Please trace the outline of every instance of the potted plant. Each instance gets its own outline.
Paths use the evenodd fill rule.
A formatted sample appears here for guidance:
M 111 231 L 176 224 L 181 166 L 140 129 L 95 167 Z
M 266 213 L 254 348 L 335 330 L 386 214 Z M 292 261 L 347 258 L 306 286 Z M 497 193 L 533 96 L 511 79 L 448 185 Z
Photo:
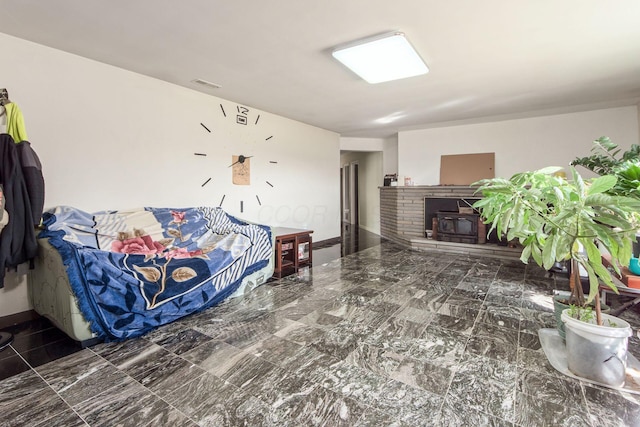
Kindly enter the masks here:
M 622 152 L 618 145 L 614 143 L 607 137 L 604 136 L 592 142 L 591 155 L 574 159 L 570 164 L 576 166 L 581 166 L 599 175 L 614 175 L 618 177 L 616 185 L 606 193 L 614 195 L 623 195 L 635 198 L 640 198 L 640 146 L 636 144 L 632 144 L 629 150 Z M 636 232 L 636 237 L 633 243 L 633 257 L 632 262 L 637 266 L 637 260 L 640 255 L 640 234 Z
M 572 166 L 579 165 L 601 176 L 606 175 L 614 175 L 618 177 L 618 183 L 607 193 L 612 194 L 624 195 L 636 198 L 640 197 L 640 145 L 634 144 L 627 150 L 621 153 L 621 149 L 607 137 L 603 136 L 593 142 L 591 150 L 592 154 L 588 156 L 574 159 L 571 163 Z
M 627 265 L 631 256 L 631 239 L 635 234 L 635 212 L 640 210 L 640 199 L 619 195 L 606 194 L 619 182 L 615 175 L 606 175 L 585 181 L 575 169 L 571 167 L 571 181 L 557 174 L 563 169 L 559 167 L 549 167 L 540 170 L 515 174 L 510 179 L 496 178 L 483 180 L 475 183 L 484 197 L 473 205 L 478 209 L 484 222 L 490 225 L 489 233 L 495 229 L 499 235 L 506 235 L 507 240 L 517 239 L 523 248 L 520 260 L 526 264 L 532 259 L 539 265 L 548 270 L 557 262 L 569 261 L 571 266 L 569 303 L 577 308 L 563 311 L 567 316 L 588 321 L 598 330 L 606 332 L 610 329 L 620 329 L 625 338 L 620 339 L 624 352 L 618 356 L 622 363 L 626 361 L 626 341 L 631 332 L 629 325 L 624 321 L 610 319 L 601 313 L 599 288 L 600 282 L 617 292 L 611 273 L 602 263 L 601 250 L 606 250 L 611 256 L 611 263 L 616 273 L 620 273 L 619 265 Z M 604 382 L 598 370 L 605 369 L 596 362 L 587 369 L 582 369 L 582 359 L 599 352 L 583 345 L 576 346 L 576 337 L 582 338 L 587 332 L 576 329 L 572 323 L 566 323 L 569 367 L 576 375 Z M 585 297 L 580 281 L 580 267 L 584 270 L 589 282 L 589 294 Z M 587 304 L 594 301 L 595 315 L 588 309 Z M 594 345 L 599 346 L 603 340 L 596 338 Z M 620 382 L 618 377 L 607 383 Z

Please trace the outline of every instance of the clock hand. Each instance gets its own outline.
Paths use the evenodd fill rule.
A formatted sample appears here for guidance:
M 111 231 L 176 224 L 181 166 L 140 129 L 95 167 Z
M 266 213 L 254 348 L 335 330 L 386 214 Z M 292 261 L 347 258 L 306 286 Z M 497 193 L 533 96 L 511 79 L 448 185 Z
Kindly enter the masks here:
M 244 163 L 245 160 L 250 158 L 254 156 L 246 156 L 240 155 L 238 158 L 238 160 L 227 167 L 231 167 L 238 163 Z

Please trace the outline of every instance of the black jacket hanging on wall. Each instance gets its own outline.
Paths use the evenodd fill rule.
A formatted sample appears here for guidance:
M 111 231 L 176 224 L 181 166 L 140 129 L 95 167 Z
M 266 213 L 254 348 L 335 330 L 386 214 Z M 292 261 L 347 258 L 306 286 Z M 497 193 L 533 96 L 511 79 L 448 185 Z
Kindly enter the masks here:
M 40 225 L 44 207 L 44 199 L 45 189 L 41 163 L 37 155 L 31 146 L 29 141 L 24 140 L 17 144 L 19 162 L 20 162 L 23 174 L 29 197 L 29 203 L 31 208 L 33 225 L 36 226 Z
M 9 216 L 9 223 L 5 226 L 0 235 L 0 288 L 4 286 L 4 276 L 7 268 L 14 268 L 21 264 L 34 258 L 37 252 L 36 231 L 34 225 L 39 223 L 44 199 L 44 183 L 38 158 L 28 144 L 22 147 L 14 142 L 13 138 L 8 134 L 0 134 L 0 183 L 3 187 L 6 201 L 5 209 Z M 23 170 L 26 170 L 31 182 L 36 184 L 31 189 L 31 196 Z M 27 159 L 32 158 L 26 166 L 21 163 L 21 157 Z M 34 209 L 40 209 L 39 213 L 34 211 L 32 200 L 38 205 Z

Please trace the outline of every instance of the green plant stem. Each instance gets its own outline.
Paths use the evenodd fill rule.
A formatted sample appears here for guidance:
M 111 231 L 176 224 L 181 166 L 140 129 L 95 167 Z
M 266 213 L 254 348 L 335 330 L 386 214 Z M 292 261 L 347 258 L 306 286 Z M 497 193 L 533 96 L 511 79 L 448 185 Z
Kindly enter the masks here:
M 584 294 L 582 290 L 582 284 L 580 279 L 579 268 L 579 263 L 573 257 L 573 252 L 572 250 L 571 269 L 570 286 L 571 294 L 569 299 L 569 303 L 582 307 L 585 303 L 584 298 Z
M 520 201 L 544 220 L 552 224 L 556 227 L 561 230 L 565 233 L 573 238 L 575 241 L 579 236 L 575 236 L 555 222 L 551 218 L 551 217 L 540 211 L 529 203 L 522 196 L 520 192 L 516 190 L 515 192 L 518 197 Z M 576 220 L 576 226 L 578 226 L 578 222 Z M 515 186 L 512 187 L 515 188 Z

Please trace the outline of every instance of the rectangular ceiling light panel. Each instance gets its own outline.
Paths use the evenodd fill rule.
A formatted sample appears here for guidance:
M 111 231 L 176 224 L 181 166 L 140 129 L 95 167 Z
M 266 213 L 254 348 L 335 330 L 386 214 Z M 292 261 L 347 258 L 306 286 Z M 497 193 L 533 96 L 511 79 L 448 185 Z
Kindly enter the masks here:
M 410 77 L 427 73 L 428 69 L 425 63 L 411 45 L 402 32 L 394 32 L 364 39 L 336 49 L 331 53 L 334 57 L 366 81 L 373 84 Z

